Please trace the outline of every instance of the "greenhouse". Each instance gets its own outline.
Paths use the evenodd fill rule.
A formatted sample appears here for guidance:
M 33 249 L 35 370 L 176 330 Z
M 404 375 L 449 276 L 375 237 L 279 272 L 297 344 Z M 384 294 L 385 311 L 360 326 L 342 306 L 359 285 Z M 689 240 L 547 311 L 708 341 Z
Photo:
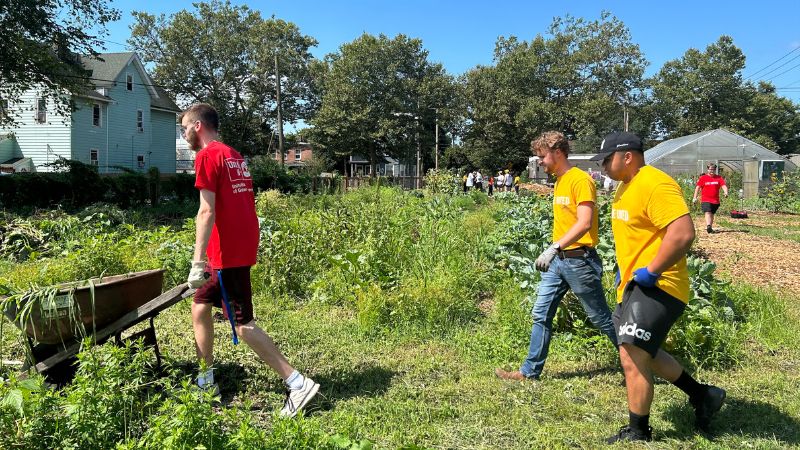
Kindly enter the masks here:
M 742 136 L 723 129 L 715 129 L 665 141 L 645 152 L 645 162 L 662 170 L 673 176 L 684 174 L 698 175 L 704 173 L 707 163 L 716 163 L 721 170 L 746 173 L 745 178 L 761 181 L 769 180 L 772 174 L 779 174 L 786 170 L 795 170 L 797 166 L 780 155 Z

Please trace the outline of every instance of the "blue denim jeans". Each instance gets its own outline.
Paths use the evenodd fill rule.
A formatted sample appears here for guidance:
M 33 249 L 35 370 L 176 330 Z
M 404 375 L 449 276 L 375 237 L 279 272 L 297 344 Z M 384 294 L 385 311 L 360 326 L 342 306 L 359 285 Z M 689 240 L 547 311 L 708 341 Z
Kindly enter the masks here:
M 543 273 L 538 289 L 537 299 L 532 309 L 533 323 L 531 332 L 528 356 L 520 368 L 521 373 L 528 378 L 539 378 L 548 354 L 552 331 L 552 324 L 558 305 L 570 288 L 580 300 L 591 322 L 608 337 L 616 348 L 617 340 L 615 331 L 611 318 L 611 313 L 607 305 L 601 280 L 602 270 L 602 263 L 596 251 L 592 248 L 585 257 L 560 259 L 558 256 L 554 258 L 547 272 Z

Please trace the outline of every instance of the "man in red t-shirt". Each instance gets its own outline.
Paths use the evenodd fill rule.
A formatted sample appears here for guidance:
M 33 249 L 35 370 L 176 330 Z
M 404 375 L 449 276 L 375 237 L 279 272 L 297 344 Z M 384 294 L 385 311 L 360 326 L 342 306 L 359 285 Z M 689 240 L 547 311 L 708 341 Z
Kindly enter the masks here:
M 721 188 L 727 198 L 728 194 L 728 189 L 723 178 L 716 173 L 717 167 L 714 163 L 707 164 L 707 173 L 699 177 L 693 197 L 693 203 L 697 202 L 698 194 L 701 193 L 701 209 L 705 214 L 707 229 L 708 234 L 714 232 L 712 227 L 715 214 L 719 207 L 720 203 L 719 192 Z
M 215 109 L 209 105 L 200 103 L 192 106 L 181 115 L 182 134 L 192 150 L 198 152 L 195 159 L 196 187 L 200 192 L 200 205 L 196 220 L 196 238 L 192 267 L 188 277 L 188 286 L 197 290 L 191 307 L 197 355 L 205 364 L 206 369 L 199 374 L 197 383 L 200 388 L 218 391 L 213 374 L 213 333 L 212 308 L 222 306 L 224 314 L 234 329 L 234 344 L 239 336 L 263 360 L 283 378 L 290 390 L 280 415 L 292 417 L 316 395 L 319 385 L 293 368 L 280 352 L 272 340 L 254 321 L 250 275 L 250 267 L 256 263 L 259 237 L 259 228 L 251 177 L 245 159 L 232 148 L 218 141 L 219 118 Z

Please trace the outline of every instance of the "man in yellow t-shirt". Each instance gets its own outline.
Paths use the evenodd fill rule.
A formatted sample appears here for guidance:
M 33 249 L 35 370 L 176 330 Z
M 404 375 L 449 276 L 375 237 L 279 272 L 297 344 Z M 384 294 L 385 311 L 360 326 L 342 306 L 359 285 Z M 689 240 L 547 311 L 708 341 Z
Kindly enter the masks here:
M 635 135 L 626 131 L 607 135 L 593 160 L 602 160 L 602 166 L 610 178 L 622 182 L 614 195 L 611 217 L 618 267 L 616 279 L 617 306 L 612 317 L 616 328 L 622 366 L 625 373 L 630 422 L 606 442 L 613 443 L 619 441 L 652 440 L 652 430 L 649 425 L 649 415 L 653 397 L 653 375 L 664 378 L 685 392 L 695 410 L 696 426 L 707 431 L 711 418 L 721 407 L 726 395 L 724 390 L 715 386 L 701 384 L 694 380 L 672 356 L 660 348 L 670 329 L 684 311 L 690 295 L 686 255 L 695 237 L 694 226 L 679 185 L 664 172 L 645 164 L 642 141 Z
M 617 345 L 616 335 L 601 281 L 602 263 L 595 249 L 598 242 L 598 216 L 596 206 L 596 189 L 594 181 L 583 171 L 572 166 L 568 160 L 569 144 L 563 133 L 551 131 L 544 133 L 531 143 L 531 147 L 539 158 L 539 164 L 549 173 L 557 177 L 553 201 L 554 214 L 553 235 L 553 244 L 547 247 L 537 259 L 535 265 L 538 270 L 543 272 L 532 314 L 534 321 L 531 332 L 528 356 L 518 371 L 508 372 L 499 368 L 494 371 L 500 378 L 517 380 L 538 379 L 543 369 L 548 353 L 552 330 L 552 324 L 558 305 L 569 289 L 579 298 L 590 321 L 610 339 L 613 345 Z

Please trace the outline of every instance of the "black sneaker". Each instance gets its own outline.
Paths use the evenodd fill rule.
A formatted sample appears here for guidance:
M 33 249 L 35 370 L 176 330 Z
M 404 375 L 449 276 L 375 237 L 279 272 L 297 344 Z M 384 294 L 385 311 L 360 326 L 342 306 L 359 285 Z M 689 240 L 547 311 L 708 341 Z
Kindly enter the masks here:
M 707 229 L 707 233 L 712 234 L 714 233 L 714 231 L 710 225 L 708 225 L 706 229 Z
M 648 442 L 652 440 L 652 428 L 648 426 L 646 432 L 639 432 L 634 430 L 628 425 L 627 425 L 620 428 L 619 432 L 617 434 L 610 437 L 606 440 L 606 444 L 613 444 L 618 442 L 641 441 L 646 441 Z
M 695 415 L 696 417 L 695 426 L 703 431 L 709 431 L 710 423 L 712 418 L 720 409 L 726 397 L 726 392 L 724 389 L 710 385 L 706 385 L 706 391 L 703 397 L 696 402 L 691 402 L 695 409 Z

